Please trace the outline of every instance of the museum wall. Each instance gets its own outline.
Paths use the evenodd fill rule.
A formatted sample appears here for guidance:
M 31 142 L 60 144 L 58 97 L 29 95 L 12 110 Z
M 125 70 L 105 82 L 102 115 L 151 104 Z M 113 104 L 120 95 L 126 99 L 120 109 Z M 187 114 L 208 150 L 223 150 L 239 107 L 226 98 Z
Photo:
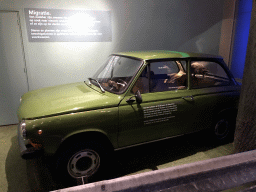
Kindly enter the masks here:
M 220 44 L 222 23 L 224 19 L 223 14 L 224 0 L 199 0 L 195 1 L 181 0 L 98 0 L 68 0 L 57 0 L 53 1 L 43 0 L 34 1 L 30 0 L 2 0 L 0 3 L 1 10 L 8 11 L 18 11 L 20 17 L 20 21 L 28 78 L 29 90 L 61 84 L 82 81 L 91 76 L 105 60 L 110 53 L 124 51 L 151 50 L 164 49 L 178 51 L 186 51 L 201 52 L 213 54 L 219 54 L 219 48 Z M 110 11 L 111 15 L 112 40 L 108 42 L 30 42 L 28 38 L 24 10 L 26 8 L 66 9 L 73 10 L 97 10 Z
M 232 53 L 230 61 L 230 67 L 231 71 L 235 77 L 241 79 L 243 78 L 243 74 L 246 55 L 247 46 L 249 34 L 251 16 L 252 8 L 252 0 L 238 0 L 237 3 L 235 22 L 234 32 L 232 47 Z

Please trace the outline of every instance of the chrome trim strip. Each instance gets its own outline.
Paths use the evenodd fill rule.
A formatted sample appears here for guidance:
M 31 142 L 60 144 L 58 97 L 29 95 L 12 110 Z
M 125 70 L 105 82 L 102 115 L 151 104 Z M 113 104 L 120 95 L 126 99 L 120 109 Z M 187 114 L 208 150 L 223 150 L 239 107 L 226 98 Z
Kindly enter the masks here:
M 128 146 L 115 149 L 113 150 L 116 151 L 129 148 L 138 146 L 142 145 L 156 142 L 169 139 L 177 137 L 187 135 L 185 134 L 182 134 L 180 135 L 168 137 L 163 138 L 147 142 L 145 142 L 141 143 Z M 189 134 L 191 133 L 186 133 Z

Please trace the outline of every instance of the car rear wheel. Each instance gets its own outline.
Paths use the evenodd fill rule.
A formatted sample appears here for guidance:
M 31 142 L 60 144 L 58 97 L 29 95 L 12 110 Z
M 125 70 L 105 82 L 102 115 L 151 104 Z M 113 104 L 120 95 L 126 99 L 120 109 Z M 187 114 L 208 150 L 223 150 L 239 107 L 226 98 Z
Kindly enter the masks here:
M 225 138 L 226 138 L 229 133 L 230 129 L 229 131 L 230 127 L 229 129 L 229 122 L 225 119 L 221 119 L 216 123 L 214 131 L 215 133 L 216 138 L 220 140 L 224 139 Z
M 223 116 L 225 117 L 220 117 L 216 122 L 214 128 L 214 134 L 217 141 L 224 142 L 233 140 L 234 135 L 235 123 L 235 118 L 233 119 L 230 117 L 229 117 Z
M 85 142 L 78 142 L 71 145 L 67 146 L 58 154 L 56 164 L 57 176 L 59 181 L 66 186 L 72 186 L 85 183 L 90 182 L 98 181 L 104 178 L 108 172 L 107 169 L 108 160 L 107 155 L 109 150 L 105 147 L 104 149 L 102 144 L 98 142 L 92 141 Z

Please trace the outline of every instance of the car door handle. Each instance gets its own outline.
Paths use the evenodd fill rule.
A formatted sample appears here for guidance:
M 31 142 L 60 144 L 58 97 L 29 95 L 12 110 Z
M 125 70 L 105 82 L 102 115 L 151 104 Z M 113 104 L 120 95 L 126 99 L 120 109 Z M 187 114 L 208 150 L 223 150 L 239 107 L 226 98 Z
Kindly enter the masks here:
M 194 102 L 194 98 L 191 94 L 191 96 L 185 96 L 181 98 L 187 101 L 187 98 L 190 98 L 192 102 L 193 100 Z

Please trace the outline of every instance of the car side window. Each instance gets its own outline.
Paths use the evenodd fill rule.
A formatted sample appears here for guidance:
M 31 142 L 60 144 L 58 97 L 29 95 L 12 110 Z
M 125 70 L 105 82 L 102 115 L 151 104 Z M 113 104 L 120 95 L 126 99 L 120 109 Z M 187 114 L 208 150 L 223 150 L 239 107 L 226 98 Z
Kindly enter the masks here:
M 164 61 L 160 62 L 154 62 L 150 64 L 150 77 L 151 81 L 150 82 L 150 92 L 158 92 L 174 90 L 182 88 L 186 87 L 185 86 L 186 75 L 185 72 L 181 71 L 176 61 Z
M 187 61 L 185 60 L 180 60 L 179 62 L 181 63 L 184 71 L 186 71 L 187 63 Z
M 200 88 L 216 86 L 221 86 L 228 85 L 232 82 L 231 81 L 229 77 L 221 66 L 221 65 L 215 62 L 205 61 L 194 61 L 192 62 L 191 63 L 191 76 L 192 76 L 191 80 L 192 88 Z
M 140 76 L 137 80 L 132 90 L 132 93 L 135 94 L 138 89 L 142 95 L 143 92 L 144 93 L 148 93 L 149 91 L 149 68 L 147 65 L 146 67 L 143 71 Z
M 153 62 L 148 65 L 144 70 L 138 79 L 134 86 L 131 93 L 135 93 L 138 89 L 142 93 L 156 92 L 171 91 L 169 90 L 185 89 L 187 81 L 186 82 L 187 77 L 185 71 L 183 70 L 184 68 L 180 62 L 172 61 L 163 61 L 159 62 Z
M 150 64 L 150 92 L 157 92 L 168 91 L 187 88 L 186 87 L 186 74 L 182 67 L 177 65 L 181 65 L 180 62 L 172 61 L 162 61 L 160 62 L 154 62 Z

